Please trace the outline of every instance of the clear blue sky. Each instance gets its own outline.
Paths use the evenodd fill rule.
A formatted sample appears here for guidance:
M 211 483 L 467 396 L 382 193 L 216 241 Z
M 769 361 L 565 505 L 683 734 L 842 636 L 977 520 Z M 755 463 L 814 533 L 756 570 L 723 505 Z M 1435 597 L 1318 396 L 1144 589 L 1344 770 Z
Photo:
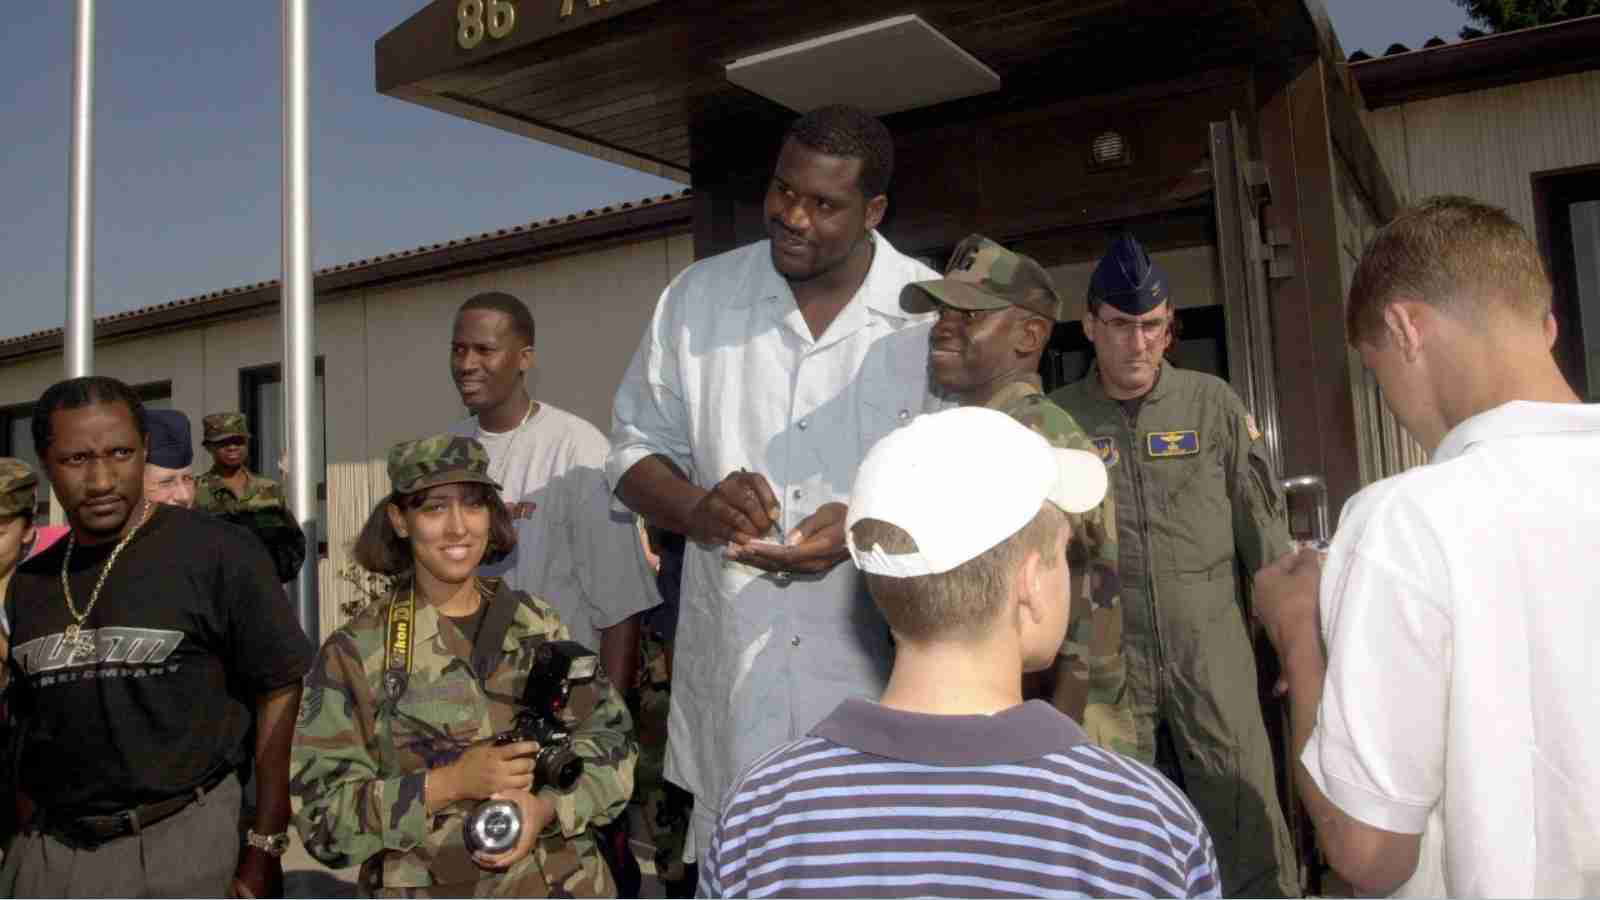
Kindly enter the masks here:
M 280 3 L 267 1 L 217 3 L 213 0 L 100 0 L 97 4 L 95 294 L 97 316 L 278 277 L 280 270 Z M 420 0 L 312 0 L 312 143 L 314 263 L 319 267 L 677 189 L 681 186 L 380 95 L 374 89 L 373 44 L 381 34 L 426 4 Z M 73 2 L 0 1 L 0 82 L 13 86 L 0 103 L 5 138 L 0 176 L 0 338 L 60 326 L 64 309 L 70 138 Z M 1347 53 L 1361 47 L 1378 52 L 1395 40 L 1414 46 L 1436 33 L 1452 40 L 1466 18 L 1449 0 L 1324 0 Z

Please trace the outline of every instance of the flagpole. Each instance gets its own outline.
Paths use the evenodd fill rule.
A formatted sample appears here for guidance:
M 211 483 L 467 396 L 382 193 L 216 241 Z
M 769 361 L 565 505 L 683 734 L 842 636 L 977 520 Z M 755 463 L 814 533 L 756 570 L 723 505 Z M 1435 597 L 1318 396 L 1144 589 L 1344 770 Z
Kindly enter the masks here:
M 76 9 L 73 87 L 73 125 L 69 181 L 69 231 L 67 299 L 64 338 L 65 376 L 71 378 L 92 374 L 93 368 L 93 159 L 94 0 L 77 0 Z
M 308 73 L 307 0 L 283 0 L 283 180 L 281 312 L 284 324 L 284 405 L 289 462 L 288 499 L 291 511 L 297 518 L 308 542 L 306 556 L 294 585 L 295 607 L 302 627 L 315 644 L 319 642 L 318 561 L 319 526 L 316 487 L 319 475 L 312 470 L 312 434 L 321 433 L 320 410 L 313 405 L 315 332 L 312 283 L 309 196 Z

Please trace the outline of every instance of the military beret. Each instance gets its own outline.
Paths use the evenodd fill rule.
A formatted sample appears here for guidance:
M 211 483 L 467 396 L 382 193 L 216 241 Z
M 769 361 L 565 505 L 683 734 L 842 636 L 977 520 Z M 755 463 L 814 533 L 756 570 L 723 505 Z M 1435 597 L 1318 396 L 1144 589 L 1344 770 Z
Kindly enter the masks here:
M 1094 270 L 1088 291 L 1090 306 L 1099 303 L 1107 304 L 1126 314 L 1137 316 L 1151 311 L 1170 299 L 1165 273 L 1151 260 L 1142 245 L 1132 236 L 1124 235 L 1116 240 Z
M 38 481 L 36 473 L 25 461 L 4 456 L 0 461 L 0 516 L 15 516 L 34 509 Z
M 211 443 L 232 437 L 249 437 L 248 425 L 243 414 L 235 412 L 212 413 L 203 418 L 204 434 L 204 443 Z
M 168 469 L 182 469 L 192 465 L 194 455 L 190 422 L 185 414 L 177 410 L 161 409 L 147 410 L 148 442 L 147 463 Z
M 1033 259 L 1007 249 L 987 238 L 974 234 L 963 240 L 952 254 L 942 279 L 917 282 L 902 288 L 901 309 L 915 313 L 931 311 L 935 302 L 958 309 L 982 310 L 1016 306 L 1060 322 L 1069 318 L 1064 302 L 1047 271 Z
M 457 483 L 481 483 L 499 490 L 499 486 L 488 474 L 489 456 L 476 439 L 448 434 L 440 434 L 397 444 L 388 453 L 388 473 L 395 493 L 409 494 L 439 485 Z

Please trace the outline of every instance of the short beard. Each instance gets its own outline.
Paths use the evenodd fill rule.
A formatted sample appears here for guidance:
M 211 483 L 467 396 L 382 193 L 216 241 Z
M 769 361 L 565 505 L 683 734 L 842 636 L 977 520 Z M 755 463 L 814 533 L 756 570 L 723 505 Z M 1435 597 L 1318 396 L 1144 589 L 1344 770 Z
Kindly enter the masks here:
M 849 262 L 860 247 L 864 241 L 872 248 L 870 230 L 864 230 L 860 238 L 841 256 L 830 264 L 822 265 L 807 273 L 800 275 L 790 275 L 780 272 L 787 281 L 797 283 L 808 283 L 835 271 Z

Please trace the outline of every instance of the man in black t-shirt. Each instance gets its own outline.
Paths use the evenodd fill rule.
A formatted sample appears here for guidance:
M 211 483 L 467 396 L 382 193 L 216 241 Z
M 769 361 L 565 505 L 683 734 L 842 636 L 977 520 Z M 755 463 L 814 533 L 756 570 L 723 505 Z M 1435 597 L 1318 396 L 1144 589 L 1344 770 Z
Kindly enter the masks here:
M 142 404 L 127 386 L 111 378 L 89 376 L 49 387 L 34 408 L 33 433 L 36 450 L 71 524 L 71 534 L 18 568 L 4 600 L 12 631 L 9 698 L 22 735 L 17 744 L 20 787 L 37 803 L 37 812 L 7 853 L 0 892 L 21 896 L 275 896 L 281 892 L 281 854 L 287 847 L 289 751 L 304 676 L 313 657 L 262 548 L 241 530 L 200 513 L 147 501 L 142 494 L 147 434 Z M 235 772 L 245 760 L 244 738 L 254 721 L 257 822 L 242 853 L 236 834 L 241 790 Z

